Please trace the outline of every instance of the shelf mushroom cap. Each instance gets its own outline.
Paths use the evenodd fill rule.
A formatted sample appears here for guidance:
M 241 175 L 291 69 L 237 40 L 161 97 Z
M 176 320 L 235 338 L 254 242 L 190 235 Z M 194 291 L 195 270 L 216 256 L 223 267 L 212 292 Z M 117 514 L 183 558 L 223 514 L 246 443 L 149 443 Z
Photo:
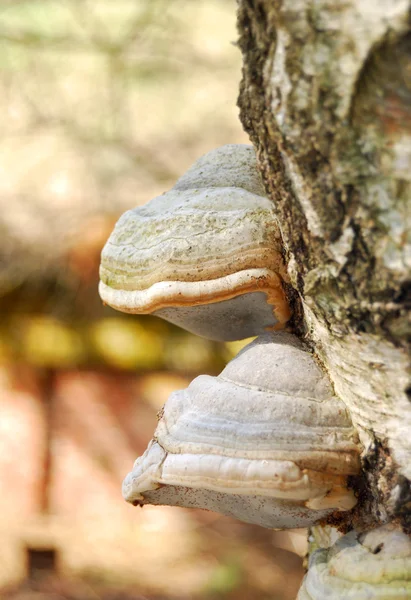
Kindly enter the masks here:
M 298 595 L 298 600 L 328 600 L 334 598 L 342 600 L 349 599 L 361 600 L 386 599 L 404 600 L 411 598 L 411 538 L 389 524 L 362 535 L 352 531 L 338 540 L 329 550 L 321 549 L 314 552 L 310 560 L 309 569 Z
M 276 334 L 264 334 L 247 346 L 232 360 L 218 377 L 202 375 L 193 380 L 187 389 L 172 393 L 163 409 L 152 441 L 123 483 L 123 498 L 134 504 L 163 504 L 205 508 L 267 527 L 279 528 L 302 527 L 315 523 L 336 510 L 349 510 L 356 502 L 353 492 L 347 488 L 347 477 L 359 472 L 359 449 L 355 431 L 344 406 L 333 394 L 330 383 L 309 353 L 305 351 L 295 336 L 281 332 Z
M 290 311 L 282 283 L 286 275 L 282 257 L 281 235 L 275 217 L 273 204 L 266 198 L 257 170 L 256 159 L 252 145 L 227 145 L 212 151 L 201 158 L 177 182 L 171 190 L 142 206 L 126 212 L 119 220 L 102 252 L 99 291 L 104 302 L 120 311 L 137 314 L 154 314 L 201 336 L 218 340 L 235 340 L 257 335 L 273 328 L 282 328 L 290 317 Z

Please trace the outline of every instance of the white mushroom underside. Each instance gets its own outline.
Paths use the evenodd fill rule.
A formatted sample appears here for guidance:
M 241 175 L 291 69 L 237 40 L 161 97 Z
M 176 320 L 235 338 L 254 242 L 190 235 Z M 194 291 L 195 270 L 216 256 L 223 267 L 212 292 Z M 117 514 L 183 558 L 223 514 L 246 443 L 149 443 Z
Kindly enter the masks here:
M 264 333 L 267 328 L 273 327 L 279 322 L 274 313 L 275 307 L 267 302 L 267 295 L 263 292 L 246 293 L 227 300 L 219 301 L 209 299 L 229 292 L 248 281 L 256 280 L 259 276 L 267 276 L 268 269 L 254 269 L 230 275 L 216 280 L 193 282 L 164 282 L 156 283 L 148 289 L 135 291 L 112 289 L 101 281 L 99 288 L 101 298 L 112 307 L 123 312 L 132 313 L 152 312 L 151 307 L 160 304 L 164 305 L 185 301 L 192 302 L 195 306 L 171 306 L 154 311 L 153 314 L 200 336 L 219 341 L 227 341 L 245 338 Z M 204 304 L 197 304 L 202 298 L 208 302 Z
M 123 485 L 123 496 L 128 502 L 143 501 L 148 498 L 159 498 L 152 491 L 165 486 L 181 487 L 222 493 L 227 495 L 265 497 L 291 501 L 293 511 L 297 506 L 304 507 L 308 505 L 316 511 L 330 507 L 344 509 L 351 508 L 355 503 L 355 497 L 344 487 L 338 487 L 331 492 L 330 499 L 326 497 L 335 484 L 332 476 L 328 479 L 319 475 L 317 480 L 312 478 L 308 470 L 299 468 L 293 461 L 237 458 L 208 454 L 169 454 L 154 440 L 143 455 L 135 461 L 133 470 L 125 479 Z
M 264 333 L 267 329 L 275 326 L 278 322 L 273 311 L 273 306 L 267 303 L 267 296 L 262 292 L 255 292 L 242 295 L 224 301 L 190 307 L 179 307 L 165 308 L 152 313 L 199 336 L 218 341 L 231 341 L 245 338 Z
M 313 522 L 313 510 L 306 508 L 301 500 L 293 501 L 282 499 L 283 491 L 271 488 L 276 478 L 286 478 L 286 465 L 275 461 L 241 461 L 235 467 L 232 460 L 225 461 L 223 457 L 213 457 L 205 456 L 167 455 L 158 444 L 153 443 L 142 457 L 136 461 L 133 471 L 125 479 L 123 485 L 123 496 L 129 502 L 141 504 L 167 505 L 191 508 L 200 508 L 210 510 L 248 522 L 269 528 L 278 527 L 304 527 Z M 303 489 L 307 481 L 297 469 L 291 468 L 297 480 L 289 482 L 290 487 L 295 487 L 296 496 L 307 496 Z M 317 519 L 325 518 L 333 509 L 314 510 Z M 241 471 L 248 479 L 253 471 L 253 480 L 242 486 Z M 222 479 L 223 472 L 229 477 L 226 481 Z M 269 475 L 273 475 L 273 482 L 269 481 Z M 279 496 L 270 497 L 270 493 Z M 234 472 L 229 472 L 234 467 Z
M 250 269 L 213 280 L 187 282 L 175 281 L 159 282 L 144 290 L 128 290 L 114 289 L 100 281 L 99 292 L 104 302 L 118 310 L 129 313 L 151 313 L 200 336 L 219 341 L 227 341 L 240 339 L 264 333 L 267 329 L 275 326 L 281 320 L 287 320 L 283 313 L 285 302 L 280 291 L 281 306 L 268 303 L 267 294 L 262 291 L 242 294 L 226 300 L 218 301 L 218 298 L 231 293 L 235 290 L 265 277 L 277 282 L 279 290 L 281 285 L 276 274 L 267 269 Z M 278 319 L 275 314 L 276 307 L 280 312 Z M 164 307 L 153 311 L 156 305 Z
M 281 529 L 306 527 L 313 523 L 313 511 L 296 503 L 275 498 L 270 498 L 253 495 L 249 496 L 223 493 L 212 490 L 196 489 L 180 486 L 167 486 L 145 493 L 145 500 L 140 504 L 167 505 L 188 508 L 199 508 L 217 512 L 224 515 L 238 519 L 244 522 L 258 525 L 267 528 L 276 528 Z M 315 512 L 316 518 L 323 519 L 333 511 L 328 509 Z

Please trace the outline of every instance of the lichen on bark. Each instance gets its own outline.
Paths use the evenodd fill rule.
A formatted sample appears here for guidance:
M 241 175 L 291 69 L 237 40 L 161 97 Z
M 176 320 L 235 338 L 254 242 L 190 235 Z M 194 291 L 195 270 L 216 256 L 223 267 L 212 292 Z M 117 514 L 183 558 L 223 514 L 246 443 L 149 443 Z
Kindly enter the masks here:
M 297 306 L 293 327 L 305 339 L 328 371 L 338 394 L 349 408 L 364 447 L 363 462 L 365 480 L 359 490 L 360 504 L 349 526 L 366 529 L 391 520 L 410 530 L 411 416 L 408 343 L 411 330 L 409 315 L 411 250 L 410 228 L 411 164 L 411 56 L 410 3 L 405 0 L 354 0 L 333 2 L 329 0 L 240 0 L 238 16 L 239 43 L 243 56 L 243 72 L 239 100 L 241 120 L 256 149 L 259 167 L 268 195 L 274 202 L 286 250 L 289 274 Z

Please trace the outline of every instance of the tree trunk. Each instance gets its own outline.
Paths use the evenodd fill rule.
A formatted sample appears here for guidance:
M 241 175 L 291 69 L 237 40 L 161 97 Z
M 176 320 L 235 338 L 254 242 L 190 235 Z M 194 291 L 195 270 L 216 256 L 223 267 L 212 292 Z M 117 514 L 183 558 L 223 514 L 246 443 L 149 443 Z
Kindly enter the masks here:
M 365 531 L 391 521 L 408 533 L 411 529 L 411 387 L 407 373 L 408 359 L 407 339 L 411 330 L 407 306 L 410 300 L 409 271 L 411 261 L 410 216 L 411 164 L 411 57 L 410 4 L 408 0 L 239 0 L 239 33 L 244 65 L 239 101 L 241 119 L 254 144 L 267 193 L 275 204 L 286 250 L 291 297 L 295 306 L 293 328 L 308 342 L 329 373 L 337 393 L 349 408 L 363 445 L 363 480 L 355 482 L 360 501 L 344 527 Z

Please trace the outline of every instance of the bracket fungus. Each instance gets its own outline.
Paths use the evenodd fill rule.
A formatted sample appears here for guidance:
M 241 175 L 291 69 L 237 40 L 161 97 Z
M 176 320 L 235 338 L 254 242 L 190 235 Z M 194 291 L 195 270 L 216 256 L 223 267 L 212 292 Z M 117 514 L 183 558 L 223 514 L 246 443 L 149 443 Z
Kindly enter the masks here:
M 347 488 L 347 477 L 359 472 L 359 449 L 356 434 L 344 405 L 334 396 L 329 380 L 295 336 L 284 332 L 264 334 L 248 345 L 230 362 L 218 377 L 202 375 L 193 380 L 187 389 L 172 393 L 162 410 L 154 437 L 143 456 L 137 459 L 132 470 L 123 483 L 123 497 L 134 505 L 157 504 L 204 508 L 269 528 L 289 528 L 309 526 L 337 510 L 349 510 L 357 503 L 353 492 Z
M 282 255 L 281 235 L 275 217 L 273 204 L 266 198 L 257 169 L 255 153 L 250 145 L 226 145 L 204 155 L 177 182 L 171 190 L 143 205 L 127 212 L 120 218 L 102 252 L 99 293 L 104 302 L 120 311 L 137 314 L 154 314 L 201 336 L 217 340 L 236 340 L 260 334 L 272 329 L 281 329 L 290 317 L 290 311 L 282 284 L 286 276 Z
M 298 595 L 298 600 L 367 600 L 388 599 L 403 600 L 411 598 L 411 540 L 409 536 L 395 529 L 390 525 L 386 525 L 362 535 L 352 531 L 338 540 L 330 549 L 322 549 L 315 551 L 310 559 L 309 569 Z

